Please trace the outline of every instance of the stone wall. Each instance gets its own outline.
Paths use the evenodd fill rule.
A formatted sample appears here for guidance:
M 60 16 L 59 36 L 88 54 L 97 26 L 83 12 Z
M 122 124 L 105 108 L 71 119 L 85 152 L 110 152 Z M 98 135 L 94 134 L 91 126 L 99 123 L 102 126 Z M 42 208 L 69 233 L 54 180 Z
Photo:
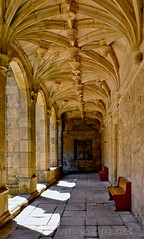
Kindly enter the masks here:
M 119 134 L 118 132 L 119 138 L 119 150 L 118 148 L 119 154 L 119 163 L 118 167 L 119 171 L 118 174 L 123 176 L 129 179 L 132 183 L 132 208 L 133 212 L 144 226 L 144 158 L 143 160 L 144 154 L 144 68 L 139 75 L 132 81 L 121 100 L 119 106 Z

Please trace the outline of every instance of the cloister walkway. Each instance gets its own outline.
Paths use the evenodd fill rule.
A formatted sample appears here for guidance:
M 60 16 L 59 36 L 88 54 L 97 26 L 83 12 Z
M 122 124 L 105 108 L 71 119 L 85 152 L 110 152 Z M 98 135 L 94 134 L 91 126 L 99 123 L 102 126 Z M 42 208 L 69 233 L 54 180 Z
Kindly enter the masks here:
M 12 220 L 3 226 L 0 230 L 0 239 L 44 239 L 48 238 L 59 239 L 90 239 L 94 238 L 107 239 L 128 239 L 130 238 L 135 239 L 144 238 L 144 231 L 130 212 L 116 212 L 113 201 L 108 201 L 109 198 L 107 190 L 108 182 L 99 182 L 98 174 L 92 173 L 85 173 L 83 174 L 71 174 L 67 175 L 46 190 L 30 204 L 26 207 Z

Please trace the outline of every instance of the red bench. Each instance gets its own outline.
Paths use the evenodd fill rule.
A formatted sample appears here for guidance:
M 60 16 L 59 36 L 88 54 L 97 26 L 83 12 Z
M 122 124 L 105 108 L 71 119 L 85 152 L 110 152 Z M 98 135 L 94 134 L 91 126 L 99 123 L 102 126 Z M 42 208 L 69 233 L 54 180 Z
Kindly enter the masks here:
M 104 166 L 104 170 L 103 171 L 99 171 L 99 177 L 101 181 L 108 181 L 108 167 Z
M 131 182 L 126 179 L 122 177 L 119 177 L 118 180 L 118 185 L 116 186 L 110 186 L 108 187 L 108 191 L 110 196 L 110 200 L 114 200 L 117 212 L 118 211 L 131 211 Z

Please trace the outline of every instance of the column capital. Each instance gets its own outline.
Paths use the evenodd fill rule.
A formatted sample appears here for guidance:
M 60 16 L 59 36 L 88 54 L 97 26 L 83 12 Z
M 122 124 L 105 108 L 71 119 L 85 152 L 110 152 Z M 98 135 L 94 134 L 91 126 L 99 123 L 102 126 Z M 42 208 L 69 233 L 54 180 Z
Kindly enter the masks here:
M 7 75 L 8 60 L 9 60 L 8 56 L 7 55 L 0 52 L 0 73 L 5 76 Z
M 61 123 L 61 119 L 57 119 L 57 123 L 60 124 Z
M 100 130 L 101 132 L 105 130 L 105 125 L 102 125 Z
M 37 100 L 38 94 L 37 92 L 31 91 L 31 100 L 33 104 L 36 104 Z
M 142 62 L 143 58 L 143 53 L 138 49 L 137 48 L 134 52 L 134 57 L 133 55 L 134 61 L 134 63 L 138 65 Z
M 47 109 L 47 117 L 50 118 L 51 114 L 51 109 Z

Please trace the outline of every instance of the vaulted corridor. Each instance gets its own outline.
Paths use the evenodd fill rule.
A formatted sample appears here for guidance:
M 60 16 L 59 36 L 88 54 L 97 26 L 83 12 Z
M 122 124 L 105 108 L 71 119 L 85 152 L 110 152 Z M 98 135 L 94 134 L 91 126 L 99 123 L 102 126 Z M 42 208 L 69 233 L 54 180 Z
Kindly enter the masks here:
M 28 238 L 21 230 L 34 233 L 32 239 L 43 237 L 48 233 L 43 231 L 55 217 L 61 224 L 58 230 L 54 232 L 53 237 L 63 238 L 70 233 L 70 238 L 84 236 L 91 238 L 90 234 L 93 230 L 89 220 L 94 219 L 94 236 L 113 238 L 111 234 L 122 234 L 122 238 L 132 236 L 133 230 L 128 228 L 124 221 L 129 219 L 114 211 L 114 207 L 108 200 L 105 184 L 98 181 L 97 175 L 88 173 L 93 172 L 97 173 L 106 166 L 109 171 L 108 178 L 109 184 L 116 184 L 120 176 L 131 182 L 131 211 L 140 225 L 144 227 L 144 86 L 144 0 L 34 0 L 0 0 L 0 227 L 11 219 L 11 212 L 17 214 L 23 204 L 27 204 L 27 200 L 37 198 L 30 206 L 22 212 L 26 218 L 16 224 L 16 229 L 8 238 L 16 239 L 15 234 Z M 43 191 L 37 188 L 38 184 L 50 187 L 55 182 L 62 177 L 62 173 L 73 175 L 63 179 L 70 185 L 76 183 L 75 187 L 61 186 L 52 186 L 38 198 Z M 70 203 L 82 206 L 82 211 L 69 210 Z M 75 231 L 74 225 L 80 224 L 81 230 Z M 57 199 L 48 199 L 49 195 L 53 196 L 53 190 Z M 20 205 L 11 211 L 18 199 Z M 25 213 L 28 209 L 32 210 L 28 217 Z M 37 218 L 34 213 L 40 210 Z M 16 196 L 9 201 L 10 196 Z M 71 173 L 80 173 L 75 175 Z
M 108 182 L 101 182 L 99 179 L 98 174 L 94 173 L 83 173 L 81 174 L 71 174 L 67 175 L 47 189 L 21 212 L 15 219 L 7 223 L 0 231 L 0 239 L 43 239 L 47 238 L 62 239 L 90 239 L 95 238 L 106 239 L 104 238 L 115 239 L 137 239 L 144 238 L 144 232 L 140 227 L 136 220 L 130 212 L 116 212 L 113 201 L 109 201 L 109 198 L 107 190 Z

